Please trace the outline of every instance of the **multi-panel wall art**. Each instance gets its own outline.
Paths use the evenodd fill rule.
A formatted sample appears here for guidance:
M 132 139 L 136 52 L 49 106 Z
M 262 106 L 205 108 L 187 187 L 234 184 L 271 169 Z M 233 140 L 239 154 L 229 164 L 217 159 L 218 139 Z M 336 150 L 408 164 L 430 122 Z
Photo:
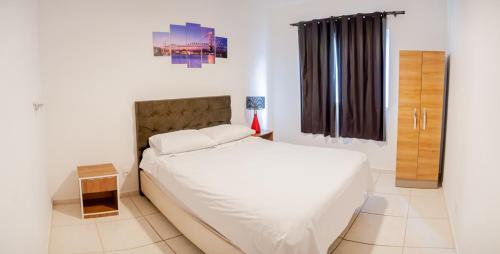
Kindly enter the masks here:
M 200 24 L 186 23 L 186 25 L 170 25 L 170 32 L 153 32 L 153 40 L 154 56 L 170 56 L 172 64 L 186 64 L 188 68 L 201 68 L 203 64 L 215 64 L 215 58 L 227 58 L 227 38 L 215 36 L 215 29 L 213 28 L 202 27 Z

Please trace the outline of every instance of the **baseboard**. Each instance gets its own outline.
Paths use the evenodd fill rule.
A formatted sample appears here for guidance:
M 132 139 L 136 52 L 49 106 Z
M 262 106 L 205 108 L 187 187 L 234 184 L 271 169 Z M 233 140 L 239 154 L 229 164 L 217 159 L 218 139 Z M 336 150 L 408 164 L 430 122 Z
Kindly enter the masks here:
M 431 189 L 435 189 L 439 188 L 439 186 L 438 181 L 418 180 L 414 180 L 400 179 L 396 178 L 396 187 L 411 188 Z
M 133 196 L 137 196 L 139 195 L 139 191 L 138 190 L 134 191 L 122 192 L 120 195 L 121 198 Z
M 53 205 L 59 205 L 80 203 L 80 199 L 78 198 L 74 198 L 70 199 L 61 199 L 57 200 L 53 199 L 52 202 Z M 121 192 L 120 194 L 121 199 L 122 198 L 139 195 L 139 191 L 138 190 L 136 191 Z
M 74 199 L 68 199 L 56 200 L 52 200 L 52 204 L 54 205 L 58 205 L 71 204 L 80 203 L 80 199 L 78 198 Z

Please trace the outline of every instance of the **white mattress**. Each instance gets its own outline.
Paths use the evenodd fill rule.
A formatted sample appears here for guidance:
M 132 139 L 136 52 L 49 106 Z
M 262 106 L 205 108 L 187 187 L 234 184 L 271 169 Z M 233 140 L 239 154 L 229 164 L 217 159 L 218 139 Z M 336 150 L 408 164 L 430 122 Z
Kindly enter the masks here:
M 364 201 L 366 192 L 372 187 L 372 181 L 366 156 L 362 153 L 345 150 L 294 145 L 252 137 L 207 149 L 175 155 L 159 156 L 151 149 L 145 151 L 140 165 L 148 174 L 152 176 L 193 214 L 216 230 L 246 253 L 275 253 L 279 254 L 304 253 L 327 253 L 328 247 L 340 234 L 347 225 L 353 213 Z

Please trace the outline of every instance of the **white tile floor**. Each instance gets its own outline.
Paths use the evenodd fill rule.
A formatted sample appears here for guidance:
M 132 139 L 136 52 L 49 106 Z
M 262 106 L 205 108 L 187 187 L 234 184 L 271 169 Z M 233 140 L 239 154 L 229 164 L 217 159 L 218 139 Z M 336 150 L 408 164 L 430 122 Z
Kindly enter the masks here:
M 98 253 L 129 254 L 133 253 L 142 254 L 175 254 L 185 254 L 203 253 L 190 242 L 145 198 L 138 196 L 127 198 L 121 198 L 120 203 L 120 215 L 116 216 L 82 220 L 80 213 L 80 204 L 55 205 L 53 211 L 51 238 L 49 248 L 49 253 L 54 254 L 59 253 L 63 254 L 76 253 Z
M 361 209 L 361 211 L 340 244 L 332 254 L 390 254 L 394 253 L 403 254 L 455 254 L 453 239 L 448 219 L 447 211 L 444 201 L 442 189 L 416 189 L 395 187 L 395 179 L 394 174 L 383 174 L 372 172 L 375 183 L 374 192 L 370 196 Z
M 445 204 L 443 198 L 441 189 L 429 190 L 408 189 L 395 187 L 394 174 L 382 174 L 374 172 L 375 189 L 356 216 L 354 221 L 339 239 L 339 244 L 334 250 L 332 254 L 455 254 L 454 245 L 451 233 Z M 187 254 L 203 253 L 186 238 L 145 198 L 138 196 L 127 198 L 121 198 L 120 216 L 93 219 L 81 220 L 79 204 L 58 205 L 54 206 L 50 247 L 50 254 L 63 253 L 108 253 L 121 254 L 128 253 L 155 254 L 168 253 Z

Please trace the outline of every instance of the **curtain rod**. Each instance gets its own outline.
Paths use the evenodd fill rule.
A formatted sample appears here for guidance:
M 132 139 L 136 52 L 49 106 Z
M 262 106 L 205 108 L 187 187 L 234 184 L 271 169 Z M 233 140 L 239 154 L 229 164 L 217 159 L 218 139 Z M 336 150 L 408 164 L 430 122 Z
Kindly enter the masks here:
M 311 23 L 316 21 L 320 21 L 332 19 L 338 19 L 346 17 L 352 17 L 362 15 L 367 16 L 379 14 L 379 13 L 383 15 L 394 15 L 396 18 L 398 14 L 399 15 L 405 14 L 405 11 L 393 11 L 387 12 L 383 11 L 385 12 L 364 13 L 361 13 L 350 15 L 337 16 L 333 16 L 328 18 L 316 19 L 310 21 L 306 21 L 290 24 L 292 26 L 299 26 L 300 24 L 304 24 Z

